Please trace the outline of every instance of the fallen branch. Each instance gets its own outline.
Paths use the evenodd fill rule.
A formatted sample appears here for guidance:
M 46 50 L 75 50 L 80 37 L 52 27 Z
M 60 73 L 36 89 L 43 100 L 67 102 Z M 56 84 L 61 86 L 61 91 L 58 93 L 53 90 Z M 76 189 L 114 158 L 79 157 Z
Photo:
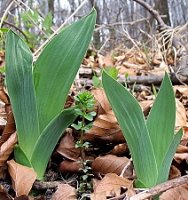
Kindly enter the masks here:
M 124 85 L 125 83 L 128 84 L 132 85 L 136 83 L 137 84 L 149 85 L 153 84 L 156 85 L 160 85 L 163 79 L 164 75 L 160 75 L 148 74 L 149 75 L 145 75 L 137 76 L 136 75 L 128 76 L 126 79 L 124 75 L 120 75 L 118 81 L 120 83 Z M 80 68 L 79 73 L 79 79 L 74 82 L 83 86 L 92 86 L 93 84 L 92 80 L 89 79 L 95 74 L 97 74 L 98 77 L 100 75 L 100 71 L 99 70 L 95 71 L 89 68 Z M 169 75 L 173 84 L 181 84 L 181 82 L 186 83 L 188 84 L 188 79 L 184 80 L 186 79 L 179 80 L 174 73 L 170 73 Z
M 144 200 L 151 197 L 161 194 L 161 193 L 173 188 L 180 186 L 187 183 L 188 181 L 188 175 L 187 175 L 174 179 L 168 181 L 160 184 L 154 187 L 144 191 L 129 198 L 129 200 Z
M 58 185 L 63 183 L 65 182 L 59 181 L 53 181 L 47 182 L 39 181 L 35 181 L 33 185 L 33 188 L 37 190 L 41 190 L 39 191 L 49 189 L 54 189 L 58 187 Z

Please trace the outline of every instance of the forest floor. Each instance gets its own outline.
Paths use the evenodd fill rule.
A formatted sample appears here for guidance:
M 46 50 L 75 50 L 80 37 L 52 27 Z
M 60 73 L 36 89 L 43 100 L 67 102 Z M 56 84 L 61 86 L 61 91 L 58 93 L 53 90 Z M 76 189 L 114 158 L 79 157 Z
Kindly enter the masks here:
M 187 127 L 188 107 L 188 86 L 172 80 L 176 101 L 176 120 L 175 131 L 183 127 L 184 132 L 180 143 L 174 156 L 170 171 L 169 178 L 170 181 L 158 186 L 158 188 L 148 189 L 144 189 L 134 188 L 135 172 L 128 146 L 116 119 L 102 87 L 100 87 L 100 77 L 102 69 L 111 69 L 112 73 L 118 73 L 118 80 L 129 89 L 139 102 L 146 118 L 154 102 L 155 96 L 159 89 L 165 71 L 169 72 L 168 66 L 174 63 L 173 57 L 169 55 L 165 60 L 160 52 L 153 52 L 149 50 L 127 49 L 119 47 L 111 52 L 104 55 L 98 54 L 92 50 L 88 52 L 83 62 L 74 85 L 72 86 L 69 97 L 67 100 L 66 107 L 70 107 L 74 102 L 74 96 L 79 92 L 85 90 L 89 90 L 93 95 L 95 99 L 95 109 L 96 115 L 94 119 L 92 128 L 84 135 L 84 140 L 90 143 L 89 147 L 85 150 L 85 159 L 90 161 L 88 170 L 86 173 L 90 178 L 88 184 L 94 188 L 90 190 L 89 185 L 85 191 L 81 191 L 80 182 L 80 178 L 84 173 L 79 169 L 83 167 L 80 163 L 81 159 L 81 153 L 80 149 L 74 146 L 79 139 L 79 133 L 70 127 L 66 130 L 53 153 L 49 162 L 44 181 L 36 181 L 30 187 L 30 179 L 32 179 L 26 169 L 14 162 L 13 148 L 17 142 L 15 128 L 15 123 L 12 115 L 10 106 L 3 80 L 4 76 L 2 73 L 1 77 L 0 98 L 0 128 L 2 136 L 0 140 L 1 149 L 0 154 L 0 200 L 7 200 L 13 199 L 18 200 L 42 200 L 46 199 L 59 200 L 91 199 L 96 200 L 111 199 L 115 200 L 122 199 L 127 199 L 135 200 L 148 199 L 157 194 L 164 192 L 160 197 L 161 200 L 175 200 L 179 199 L 186 200 L 188 195 L 187 175 L 188 163 L 188 131 Z M 4 52 L 0 52 L 0 65 L 4 66 Z M 24 169 L 28 175 L 26 178 L 22 176 Z M 142 191 L 142 196 L 135 196 Z M 80 193 L 79 199 L 77 196 L 78 189 Z M 32 188 L 31 193 L 26 194 Z M 15 178 L 11 180 L 10 175 Z M 139 156 L 142 157 L 142 151 Z

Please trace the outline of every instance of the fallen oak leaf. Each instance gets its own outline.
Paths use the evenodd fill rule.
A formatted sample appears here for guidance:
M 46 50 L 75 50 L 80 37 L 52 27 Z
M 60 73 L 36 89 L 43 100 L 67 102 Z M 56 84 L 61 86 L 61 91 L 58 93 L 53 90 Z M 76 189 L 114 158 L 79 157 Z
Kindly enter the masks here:
M 81 162 L 77 161 L 76 161 L 65 160 L 61 162 L 59 166 L 59 170 L 64 174 L 69 173 L 77 173 L 81 170 L 79 169 L 83 167 L 82 166 Z
M 93 89 L 91 92 L 94 96 L 94 97 L 96 100 L 99 106 L 97 114 L 102 114 L 111 110 L 111 107 L 108 101 L 104 91 L 102 88 L 95 88 L 97 89 Z
M 14 133 L 10 136 L 6 142 L 4 142 L 0 148 L 0 167 L 2 167 L 7 160 L 10 155 L 13 151 L 14 147 L 17 142 L 17 137 L 16 132 Z
M 12 180 L 12 184 L 13 188 L 15 191 L 16 192 L 16 196 L 18 197 L 22 195 L 26 195 L 26 197 L 29 193 L 35 180 L 36 180 L 37 176 L 36 172 L 31 168 L 21 165 L 17 163 L 13 160 L 9 160 L 11 161 L 7 161 L 8 166 L 8 170 Z
M 133 185 L 133 181 L 131 181 L 122 177 L 118 176 L 119 175 L 112 173 L 108 173 L 110 174 L 106 174 L 104 178 L 99 182 L 98 181 L 97 185 L 94 185 L 94 192 L 91 196 L 91 200 L 98 200 L 107 199 L 107 197 L 116 197 L 120 195 L 121 193 L 121 188 L 124 188 L 129 189 Z
M 8 139 L 11 135 L 12 134 L 16 131 L 16 128 L 14 118 L 12 111 L 10 111 L 7 115 L 7 122 L 5 126 L 3 131 L 2 136 L 0 139 L 0 148 L 2 144 L 8 140 Z
M 67 184 L 59 184 L 57 189 L 55 193 L 53 194 L 52 199 L 53 200 L 74 200 L 78 199 L 76 197 L 76 189 L 73 187 Z
M 175 188 L 173 188 L 165 192 L 161 195 L 159 200 L 187 200 L 188 192 L 188 185 L 186 184 Z
M 118 175 L 120 175 L 125 166 L 129 163 L 130 160 L 128 158 L 124 157 L 118 157 L 114 155 L 110 155 L 109 153 L 109 155 L 97 157 L 93 162 L 92 164 L 92 168 L 93 172 L 97 173 L 106 174 L 110 173 L 114 173 Z
M 67 131 L 62 138 L 59 145 L 58 144 L 58 148 L 56 150 L 57 152 L 66 158 L 71 160 L 73 161 L 77 161 L 79 159 L 80 153 L 80 149 L 75 147 L 75 143 L 74 138 L 71 131 Z

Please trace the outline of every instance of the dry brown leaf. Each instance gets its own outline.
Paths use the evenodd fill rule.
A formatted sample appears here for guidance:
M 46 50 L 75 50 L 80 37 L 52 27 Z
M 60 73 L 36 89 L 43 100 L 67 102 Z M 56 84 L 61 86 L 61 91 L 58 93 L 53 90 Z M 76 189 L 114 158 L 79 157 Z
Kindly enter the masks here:
M 82 166 L 80 162 L 76 161 L 73 161 L 65 160 L 61 162 L 59 166 L 60 171 L 64 174 L 69 173 L 78 173 L 80 169 Z
M 98 59 L 99 65 L 100 67 L 104 67 L 113 66 L 114 64 L 113 60 L 111 55 L 108 54 L 104 56 L 99 54 L 98 55 Z
M 176 100 L 176 125 L 174 126 L 178 127 L 182 127 L 186 126 L 186 122 L 187 120 L 186 115 L 186 111 L 184 106 L 177 98 Z
M 97 114 L 102 114 L 111 110 L 111 106 L 110 105 L 103 89 L 101 88 L 96 88 L 98 89 L 94 89 L 90 92 L 94 95 L 94 97 L 99 105 L 99 107 Z M 101 106 L 102 109 L 100 109 Z
M 172 87 L 174 88 L 175 93 L 178 92 L 183 95 L 186 96 L 188 96 L 188 87 L 183 85 L 180 85 Z
M 136 70 L 131 68 L 126 68 L 126 67 L 122 65 L 118 65 L 117 69 L 118 69 L 119 74 L 123 74 L 122 75 L 128 74 L 130 76 L 131 75 L 135 75 L 136 74 Z
M 111 154 L 118 156 L 121 156 L 127 152 L 128 152 L 129 148 L 128 150 L 128 145 L 125 143 L 121 144 L 119 144 L 114 146 L 114 148 L 108 153 Z
M 180 144 L 176 150 L 176 153 L 188 153 L 188 147 Z
M 129 163 L 129 159 L 125 157 L 118 157 L 114 155 L 110 155 L 109 153 L 109 155 L 98 157 L 94 160 L 92 164 L 92 168 L 95 173 L 107 174 L 108 173 L 117 173 L 115 174 L 120 175 L 125 166 Z
M 184 106 L 177 98 L 176 101 L 176 122 L 175 127 L 179 129 L 181 127 L 187 126 L 186 125 L 186 119 L 187 121 L 186 115 L 186 111 Z M 148 101 L 143 101 L 139 102 L 140 106 L 141 106 L 143 111 L 145 115 L 148 115 L 149 112 L 152 107 L 153 101 L 154 100 L 146 100 Z
M 4 142 L 8 141 L 7 140 L 10 136 L 12 134 L 16 131 L 16 128 L 14 118 L 12 111 L 9 111 L 7 115 L 7 122 L 5 126 L 3 131 L 2 136 L 0 139 L 0 147 Z
M 52 200 L 74 200 L 78 199 L 76 197 L 76 189 L 73 187 L 67 184 L 59 184 L 57 189 L 53 196 L 52 195 Z
M 96 185 L 94 185 L 94 192 L 91 196 L 91 200 L 103 200 L 108 198 L 106 197 L 115 197 L 119 196 L 121 192 L 121 187 L 126 188 L 128 189 L 132 187 L 133 181 L 131 181 L 122 177 L 119 177 L 118 175 L 111 173 L 107 174 L 106 174 L 104 178 Z
M 106 130 L 98 127 L 93 126 L 91 130 L 84 135 L 84 139 L 89 141 L 93 141 L 103 143 L 124 143 L 125 141 L 125 139 L 123 135 L 121 130 L 119 129 L 110 129 Z
M 114 115 L 115 114 L 112 114 L 108 112 L 109 113 L 98 115 L 97 117 L 94 121 L 93 124 L 94 126 L 99 127 L 106 129 L 117 128 L 119 128 L 117 121 L 117 120 Z
M 115 56 L 114 58 L 116 62 L 116 64 L 120 64 L 121 63 L 125 60 L 127 59 L 127 55 L 122 55 L 122 54 L 118 56 Z
M 31 200 L 31 198 L 29 198 L 29 197 L 25 195 L 20 195 L 22 196 L 17 197 L 16 196 L 14 200 Z
M 14 147 L 17 142 L 17 137 L 16 132 L 14 133 L 9 137 L 7 141 L 2 144 L 0 148 L 0 167 L 2 167 L 5 163 L 10 155 L 13 151 Z
M 188 162 L 188 153 L 175 153 L 174 159 L 179 163 L 180 163 L 184 160 L 186 160 L 187 164 Z
M 160 200 L 187 200 L 188 198 L 188 187 L 187 185 L 184 185 L 177 187 L 169 190 L 165 192 L 160 196 Z
M 70 129 L 69 130 L 69 131 L 64 134 L 56 151 L 60 154 L 64 156 L 64 157 L 69 159 L 73 161 L 77 161 L 80 155 L 80 149 L 76 148 L 75 149 L 75 145 L 74 136 L 73 138 L 72 133 Z
M 162 62 L 163 58 L 162 54 L 159 50 L 158 52 L 156 52 L 153 54 L 151 64 L 154 65 L 158 65 Z
M 181 176 L 181 173 L 179 169 L 173 165 L 172 165 L 170 169 L 169 178 L 169 179 L 173 179 Z
M 26 195 L 26 197 L 29 193 L 35 180 L 36 180 L 37 176 L 36 172 L 31 168 L 21 165 L 17 163 L 13 160 L 9 160 L 11 161 L 7 161 L 8 166 L 8 170 L 12 180 L 12 184 L 13 188 L 15 191 L 16 192 L 16 196 L 18 197 L 22 195 Z
M 5 91 L 4 87 L 2 86 L 0 86 L 0 100 L 6 104 L 10 104 L 10 101 L 8 96 L 6 92 Z
M 145 116 L 147 116 L 148 115 L 151 108 L 153 104 L 153 100 L 146 100 L 139 102 L 139 103 L 142 109 Z
M 186 127 L 183 127 L 183 136 L 181 140 L 181 144 L 185 146 L 187 146 L 188 142 L 188 126 L 184 126 Z
M 108 113 L 98 115 L 93 123 L 93 125 L 91 129 L 84 136 L 86 140 L 91 141 L 96 141 L 98 140 L 108 142 L 118 142 L 122 143 L 126 141 L 125 140 L 121 130 L 113 113 L 111 109 L 110 111 L 106 112 Z
M 11 200 L 11 198 L 7 192 L 3 187 L 4 186 L 0 185 L 0 200 Z

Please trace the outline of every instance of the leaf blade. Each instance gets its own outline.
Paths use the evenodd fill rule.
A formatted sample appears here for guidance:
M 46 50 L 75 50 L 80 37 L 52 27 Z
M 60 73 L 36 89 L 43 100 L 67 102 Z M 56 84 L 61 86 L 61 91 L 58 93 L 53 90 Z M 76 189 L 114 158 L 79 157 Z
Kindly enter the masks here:
M 174 136 L 174 137 L 170 145 L 166 154 L 159 170 L 159 175 L 158 179 L 156 183 L 157 184 L 164 182 L 169 179 L 168 178 L 170 169 L 170 168 L 172 161 L 174 155 L 176 151 L 176 149 L 178 145 L 179 144 L 183 134 L 183 130 L 181 128 Z
M 29 159 L 32 155 L 33 147 L 39 135 L 39 129 L 37 109 L 35 96 L 34 85 L 32 75 L 32 54 L 27 46 L 14 32 L 10 30 L 7 35 L 6 44 L 6 58 L 5 56 L 6 64 L 6 80 L 8 91 L 10 98 L 16 123 L 19 144 L 22 149 Z
M 112 78 L 104 71 L 102 75 L 102 81 L 105 92 L 108 98 L 114 112 L 127 142 L 132 156 L 138 179 L 143 183 L 145 187 L 149 187 L 153 185 L 156 181 L 158 174 L 156 163 L 152 146 L 148 131 L 146 126 L 144 117 L 141 109 L 139 105 L 135 99 L 125 88 Z M 142 152 L 142 155 L 139 154 Z
M 94 27 L 96 16 L 96 12 L 93 10 L 90 15 L 83 18 L 79 21 L 66 28 L 61 32 L 48 44 L 39 57 L 36 63 L 34 70 L 36 94 L 37 98 L 37 103 L 39 111 L 40 130 L 43 130 L 48 123 L 58 114 L 62 111 L 68 92 L 72 84 L 81 63 L 90 41 Z M 55 73 L 52 73 L 51 71 L 52 65 L 55 69 Z
M 160 168 L 162 162 L 172 141 L 174 137 L 175 119 L 175 113 L 176 115 L 175 108 L 176 110 L 175 103 L 175 98 L 171 82 L 167 74 L 165 74 L 165 76 L 161 85 L 160 90 L 153 105 L 146 122 L 147 126 L 153 146 L 158 168 Z
M 33 154 L 31 160 L 32 167 L 34 168 L 37 173 L 37 176 L 39 180 L 42 179 L 47 166 L 48 162 L 53 151 L 60 137 L 67 127 L 74 121 L 76 117 L 75 113 L 73 109 L 69 109 L 65 110 L 53 119 L 49 124 L 43 131 L 40 136 L 34 148 Z M 42 157 L 43 161 L 41 162 L 40 163 L 38 159 L 41 157 Z M 45 149 L 44 147 L 45 145 Z

